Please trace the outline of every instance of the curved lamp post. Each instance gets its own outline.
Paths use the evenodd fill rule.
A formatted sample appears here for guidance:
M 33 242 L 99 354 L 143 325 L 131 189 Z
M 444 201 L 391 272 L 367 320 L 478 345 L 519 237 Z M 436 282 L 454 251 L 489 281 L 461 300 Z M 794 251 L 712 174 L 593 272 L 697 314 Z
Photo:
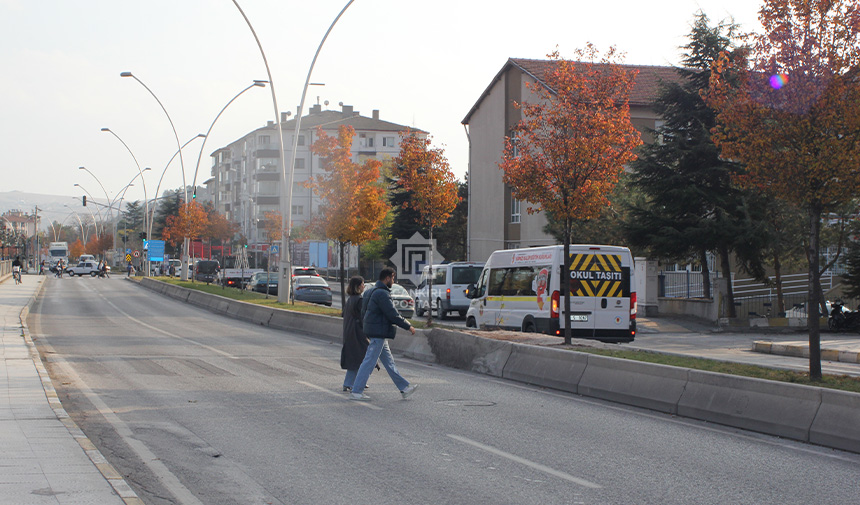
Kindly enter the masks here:
M 98 227 L 98 222 L 96 219 L 95 215 L 89 205 L 88 207 L 87 205 L 87 209 L 90 214 L 91 218 L 93 222 L 94 230 L 97 239 L 100 237 Z M 64 206 L 68 206 L 71 210 L 70 206 L 64 204 Z M 71 197 L 75 199 L 77 198 L 75 197 Z M 78 186 L 77 183 L 76 186 Z
M 90 198 L 94 205 L 96 205 L 96 211 L 99 217 L 99 219 L 103 224 L 105 221 L 100 212 L 100 209 L 94 198 L 90 192 L 86 188 L 76 182 L 73 186 L 78 187 L 86 193 Z M 102 224 L 104 234 L 104 223 L 103 225 Z
M 184 162 L 181 151 L 182 149 L 176 129 L 170 116 L 163 104 L 153 92 L 138 78 L 131 73 L 127 71 L 120 73 L 121 77 L 132 77 L 147 90 L 158 103 L 167 117 L 173 132 L 178 150 L 182 172 L 183 184 L 185 196 L 185 203 L 189 203 L 188 196 L 188 188 L 185 175 Z M 188 239 L 186 236 L 183 241 L 183 251 L 181 280 L 187 280 L 188 246 Z
M 110 202 L 111 200 L 105 188 L 96 175 L 91 171 L 85 167 L 81 166 L 77 169 L 83 170 L 90 174 L 96 181 L 104 192 L 107 202 Z M 113 220 L 112 210 L 109 206 L 109 220 Z
M 161 175 L 156 188 L 154 202 L 160 199 L 159 195 L 160 186 L 168 168 L 177 155 L 179 155 L 181 150 L 194 140 L 198 138 L 206 138 L 204 134 L 200 133 L 190 139 L 177 150 L 168 161 Z M 154 220 L 154 214 L 157 207 L 154 203 L 150 216 L 149 223 L 149 228 L 147 231 L 147 236 L 152 237 L 152 228 Z
M 272 76 L 260 41 L 248 18 L 239 5 L 237 0 L 233 0 L 233 2 L 245 20 L 255 39 L 261 54 L 269 79 L 275 115 L 275 124 L 278 130 L 281 150 L 282 188 L 280 201 L 282 220 L 282 233 L 280 259 L 281 280 L 278 292 L 278 301 L 282 303 L 290 300 L 291 282 L 291 257 L 289 247 L 291 236 L 292 188 L 297 144 L 303 106 L 313 68 L 324 43 L 334 26 L 354 0 L 349 0 L 334 20 L 326 32 L 316 51 L 306 79 L 296 120 L 296 126 L 289 170 L 286 168 L 283 134 Z
M 141 180 L 144 193 L 144 216 L 143 229 L 147 230 L 148 204 L 148 198 L 145 181 L 143 177 L 143 171 L 136 157 L 127 144 L 113 131 L 109 128 L 105 127 L 100 131 L 110 133 L 120 141 L 132 157 L 137 167 Z
M 215 124 L 220 117 L 229 105 L 230 105 L 244 93 L 250 89 L 256 87 L 264 87 L 269 81 L 261 80 L 254 80 L 253 83 L 245 88 L 233 97 L 220 111 L 214 119 L 211 124 L 205 135 L 201 134 L 204 138 L 203 142 L 201 145 L 198 156 L 192 183 L 192 187 L 194 192 L 193 197 L 196 197 L 196 178 L 198 173 L 203 151 L 207 140 Z

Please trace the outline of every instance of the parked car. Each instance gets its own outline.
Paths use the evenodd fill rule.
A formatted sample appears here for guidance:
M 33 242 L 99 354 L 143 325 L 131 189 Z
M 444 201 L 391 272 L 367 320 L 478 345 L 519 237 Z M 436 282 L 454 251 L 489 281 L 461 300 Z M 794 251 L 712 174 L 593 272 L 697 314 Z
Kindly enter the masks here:
M 194 264 L 195 274 L 195 280 L 208 283 L 214 282 L 217 278 L 220 270 L 220 265 L 218 261 L 214 260 L 200 260 Z
M 71 277 L 76 275 L 80 276 L 87 275 L 94 277 L 98 275 L 99 271 L 98 263 L 94 261 L 82 261 L 76 265 L 65 268 L 65 272 Z
M 292 266 L 292 277 L 305 276 L 314 276 L 319 277 L 319 273 L 316 271 L 315 267 L 299 266 Z
M 293 277 L 293 286 L 292 295 L 295 300 L 322 304 L 332 306 L 332 295 L 331 290 L 327 282 L 322 277 L 306 275 Z
M 452 312 L 458 313 L 460 317 L 464 317 L 470 305 L 469 300 L 465 294 L 466 288 L 471 284 L 476 284 L 485 263 L 465 262 L 455 262 L 445 264 L 433 265 L 432 294 L 428 293 L 430 286 L 430 266 L 424 266 L 419 284 L 415 293 L 415 300 L 417 316 L 421 317 L 429 310 L 437 310 L 440 319 L 447 319 Z
M 278 295 L 279 275 L 275 273 L 257 272 L 251 277 L 248 283 L 248 289 L 261 293 L 267 293 L 268 288 L 268 294 Z
M 415 303 L 413 298 L 409 293 L 405 287 L 396 283 L 391 286 L 391 298 L 394 306 L 403 317 L 407 319 L 412 318 L 414 314 Z M 367 286 L 363 294 L 369 292 L 371 286 Z

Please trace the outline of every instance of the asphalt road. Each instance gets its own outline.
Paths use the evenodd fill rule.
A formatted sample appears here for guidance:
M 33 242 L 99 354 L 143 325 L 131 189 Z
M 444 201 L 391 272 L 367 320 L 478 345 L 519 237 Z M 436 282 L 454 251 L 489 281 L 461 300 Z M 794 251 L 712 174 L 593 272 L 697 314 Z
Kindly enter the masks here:
M 400 372 L 422 387 L 405 402 L 383 372 L 371 376 L 370 403 L 349 402 L 341 391 L 338 335 L 330 343 L 235 321 L 160 296 L 115 276 L 111 279 L 51 279 L 31 314 L 30 327 L 67 411 L 147 504 L 592 504 L 857 503 L 860 456 L 556 392 L 398 358 Z

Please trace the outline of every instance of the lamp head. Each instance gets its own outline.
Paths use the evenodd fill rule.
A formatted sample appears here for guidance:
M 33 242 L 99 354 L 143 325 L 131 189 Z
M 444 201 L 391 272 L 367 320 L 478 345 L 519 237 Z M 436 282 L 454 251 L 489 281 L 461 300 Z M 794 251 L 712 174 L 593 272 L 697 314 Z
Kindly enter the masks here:
M 77 168 L 80 170 L 86 170 L 86 168 L 82 166 Z
M 142 170 L 143 172 L 150 171 L 151 169 L 151 167 L 147 167 Z
M 132 72 L 123 72 L 119 75 L 121 75 L 121 77 L 131 77 L 133 76 Z
M 254 86 L 263 87 L 269 82 L 265 80 L 254 80 Z
M 109 132 L 112 130 L 108 129 L 110 128 L 105 127 L 101 128 L 101 131 L 105 132 Z

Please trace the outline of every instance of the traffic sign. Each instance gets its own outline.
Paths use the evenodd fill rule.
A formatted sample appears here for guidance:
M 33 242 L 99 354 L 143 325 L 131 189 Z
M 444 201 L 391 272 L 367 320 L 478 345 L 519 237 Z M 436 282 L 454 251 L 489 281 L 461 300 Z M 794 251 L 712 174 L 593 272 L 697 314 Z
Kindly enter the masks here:
M 127 248 L 125 252 L 127 253 L 125 254 L 130 254 L 132 253 L 132 249 L 128 248 Z
M 133 253 L 133 255 L 135 258 L 139 258 L 140 256 L 140 252 L 139 250 L 135 250 Z
M 130 262 L 132 261 L 132 257 L 131 254 L 126 254 L 126 258 L 125 256 L 126 262 Z
M 270 249 L 271 252 L 275 254 L 278 254 L 279 252 L 279 245 L 277 244 L 273 244 Z

